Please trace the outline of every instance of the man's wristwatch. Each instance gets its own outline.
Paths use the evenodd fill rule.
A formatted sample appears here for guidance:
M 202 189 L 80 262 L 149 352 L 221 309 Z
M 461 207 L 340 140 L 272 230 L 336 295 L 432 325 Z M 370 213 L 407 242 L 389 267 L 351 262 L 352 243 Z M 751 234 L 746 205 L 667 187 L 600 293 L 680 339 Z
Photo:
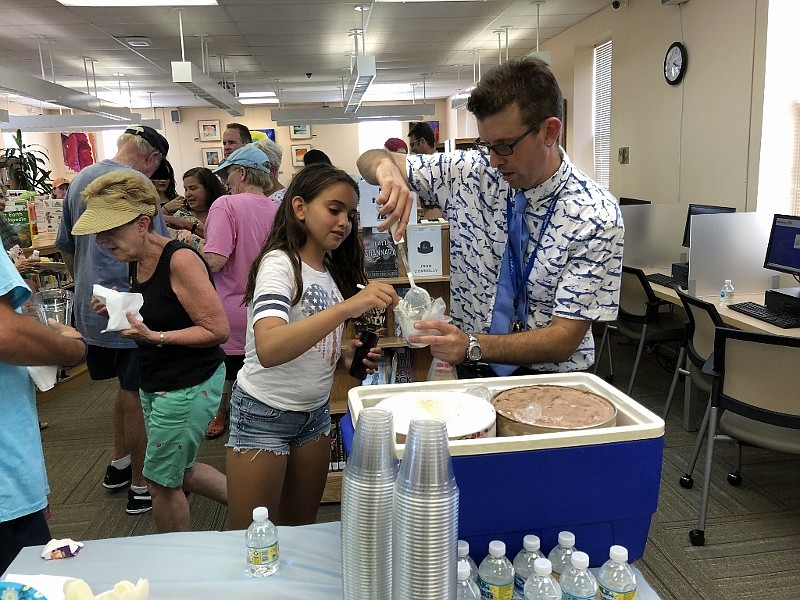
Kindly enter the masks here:
M 471 333 L 468 333 L 469 343 L 467 348 L 465 360 L 464 362 L 468 364 L 474 364 L 478 362 L 482 359 L 482 349 L 475 335 Z

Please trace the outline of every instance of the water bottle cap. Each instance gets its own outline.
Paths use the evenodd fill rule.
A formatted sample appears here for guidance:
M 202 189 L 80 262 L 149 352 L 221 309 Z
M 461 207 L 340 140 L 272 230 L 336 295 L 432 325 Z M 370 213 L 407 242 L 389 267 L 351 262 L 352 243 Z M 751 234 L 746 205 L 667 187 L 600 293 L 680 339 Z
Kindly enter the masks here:
M 268 520 L 268 509 L 262 506 L 261 507 L 257 507 L 253 509 L 252 515 L 254 521 L 260 522 L 264 522 Z
M 588 568 L 589 564 L 589 559 L 588 555 L 584 552 L 580 551 L 575 551 L 571 557 L 571 563 L 573 567 L 580 569 L 584 569 Z
M 538 536 L 534 535 L 525 535 L 523 539 L 523 545 L 526 551 L 530 552 L 534 552 L 540 549 L 540 540 Z
M 504 556 L 506 552 L 506 547 L 504 542 L 496 540 L 490 542 L 489 547 L 489 554 L 494 557 Z
M 463 562 L 458 563 L 457 575 L 458 581 L 463 581 L 469 579 L 470 575 L 470 567 L 467 563 Z
M 730 279 L 725 279 L 724 282 L 726 284 L 731 284 L 732 282 L 732 280 Z
M 609 555 L 610 559 L 619 562 L 627 562 L 628 558 L 628 550 L 624 547 L 620 545 L 611 545 Z
M 568 531 L 561 531 L 558 536 L 558 544 L 563 547 L 568 548 L 572 548 L 575 544 L 575 535 Z
M 464 540 L 458 540 L 457 547 L 457 551 L 459 559 L 465 557 L 469 554 L 469 543 Z
M 545 558 L 537 558 L 534 562 L 534 574 L 541 576 L 546 576 L 552 574 L 552 565 L 551 561 Z

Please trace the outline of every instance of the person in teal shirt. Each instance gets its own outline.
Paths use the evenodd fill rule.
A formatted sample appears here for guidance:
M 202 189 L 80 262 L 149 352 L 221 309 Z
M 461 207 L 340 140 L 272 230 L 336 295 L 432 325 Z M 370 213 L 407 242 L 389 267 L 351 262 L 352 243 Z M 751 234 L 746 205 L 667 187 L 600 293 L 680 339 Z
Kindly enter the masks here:
M 70 366 L 82 362 L 87 347 L 77 330 L 51 321 L 51 328 L 46 327 L 33 318 L 21 314 L 20 308 L 32 293 L 6 254 L 2 252 L 0 256 L 0 390 L 0 412 L 3 416 L 4 435 L 0 437 L 0 575 L 6 570 L 20 550 L 26 546 L 44 544 L 51 540 L 44 514 L 49 491 L 40 434 L 34 385 L 25 366 L 44 365 Z

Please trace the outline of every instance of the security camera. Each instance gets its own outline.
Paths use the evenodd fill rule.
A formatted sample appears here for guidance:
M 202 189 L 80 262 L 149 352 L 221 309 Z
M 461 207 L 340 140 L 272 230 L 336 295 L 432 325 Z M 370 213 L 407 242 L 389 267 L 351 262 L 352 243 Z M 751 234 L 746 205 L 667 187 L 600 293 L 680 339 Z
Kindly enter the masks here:
M 307 78 L 311 78 L 313 73 L 309 72 L 304 73 L 306 74 Z
M 621 8 L 627 7 L 629 3 L 629 0 L 614 0 L 612 3 L 612 9 L 617 10 Z

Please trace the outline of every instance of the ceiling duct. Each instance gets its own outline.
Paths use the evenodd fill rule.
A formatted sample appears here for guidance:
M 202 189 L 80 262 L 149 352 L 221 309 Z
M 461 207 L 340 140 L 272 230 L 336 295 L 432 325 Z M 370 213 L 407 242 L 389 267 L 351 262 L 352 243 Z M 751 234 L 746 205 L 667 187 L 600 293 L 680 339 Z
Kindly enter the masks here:
M 349 80 L 345 97 L 347 101 L 344 111 L 347 113 L 356 113 L 361 105 L 364 95 L 376 76 L 376 63 L 374 55 L 360 55 L 355 57 L 355 67 Z
M 341 108 L 326 108 L 306 109 L 302 108 L 292 109 L 271 109 L 271 119 L 281 126 L 297 124 L 342 124 L 372 121 L 413 121 L 424 120 L 424 116 L 431 116 L 435 114 L 435 104 L 409 104 L 407 105 L 392 105 L 362 106 L 357 113 L 349 113 Z
M 93 114 L 79 115 L 43 115 L 21 116 L 10 116 L 4 111 L 0 111 L 0 130 L 6 130 L 15 131 L 19 129 L 26 132 L 78 132 L 109 129 L 121 129 L 130 124 L 146 125 L 156 129 L 162 129 L 162 124 L 160 119 L 143 120 L 141 114 L 135 113 L 130 114 L 130 123 L 116 120 L 110 120 L 100 115 Z
M 177 83 L 200 98 L 234 116 L 244 116 L 245 107 L 235 97 L 220 86 L 201 70 L 192 63 L 187 61 L 173 61 L 171 65 L 173 82 Z
M 107 119 L 130 123 L 132 112 L 127 108 L 110 105 L 95 96 L 82 92 L 0 66 L 0 91 L 50 103 L 102 116 Z

